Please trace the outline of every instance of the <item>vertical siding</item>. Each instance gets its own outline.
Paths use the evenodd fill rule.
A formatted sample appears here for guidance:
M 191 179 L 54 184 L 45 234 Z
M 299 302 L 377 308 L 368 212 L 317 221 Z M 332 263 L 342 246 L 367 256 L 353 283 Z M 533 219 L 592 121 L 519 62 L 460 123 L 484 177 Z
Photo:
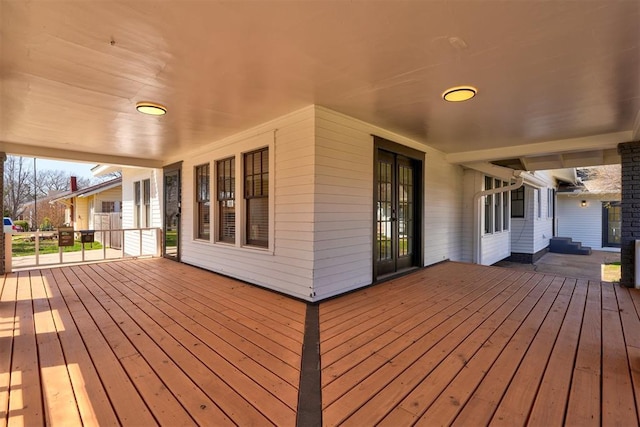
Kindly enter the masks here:
M 217 142 L 199 152 L 186 155 L 183 159 L 181 253 L 183 262 L 211 270 L 304 299 L 312 299 L 313 287 L 314 175 L 314 117 L 312 108 L 307 108 L 254 129 L 251 134 L 247 133 Z M 234 245 L 201 241 L 194 238 L 194 203 L 194 167 L 210 161 L 212 177 L 215 173 L 215 161 L 234 155 L 238 158 L 244 153 L 265 146 L 270 146 L 269 155 L 273 166 L 269 177 L 273 182 L 270 195 L 272 224 L 272 247 L 267 250 L 243 247 L 240 240 L 241 227 L 236 227 L 238 244 Z M 236 214 L 240 217 L 243 208 L 242 193 L 242 170 L 236 170 L 237 184 L 236 188 L 237 198 Z M 211 223 L 217 224 L 217 216 L 213 215 Z
M 602 248 L 602 202 L 604 201 L 597 198 L 588 198 L 582 195 L 580 198 L 561 196 L 558 199 L 558 237 L 569 237 L 576 241 L 597 250 L 620 250 L 616 248 Z M 581 200 L 587 200 L 587 206 L 583 208 L 580 205 Z
M 462 256 L 461 247 L 459 243 L 462 233 L 462 167 L 447 164 L 442 153 L 411 140 L 374 126 L 326 109 L 318 107 L 316 124 L 315 247 L 316 270 L 314 280 L 317 300 L 370 284 L 373 279 L 373 167 L 374 149 L 372 133 L 400 144 L 425 152 L 424 173 L 423 264 L 428 265 L 446 259 L 460 260 Z

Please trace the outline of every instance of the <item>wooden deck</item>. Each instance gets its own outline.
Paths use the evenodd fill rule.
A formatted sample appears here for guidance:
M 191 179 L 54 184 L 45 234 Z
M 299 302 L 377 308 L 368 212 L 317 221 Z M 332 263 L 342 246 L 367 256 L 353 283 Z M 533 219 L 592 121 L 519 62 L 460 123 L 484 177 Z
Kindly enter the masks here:
M 532 425 L 637 425 L 640 389 L 640 292 L 611 285 L 513 270 L 448 262 L 319 304 L 323 425 L 330 425 Z M 0 292 L 0 425 L 234 425 L 295 426 L 306 303 L 162 258 L 47 269 L 6 275 Z
M 527 272 L 455 263 L 445 263 L 387 283 L 324 303 L 320 306 L 323 420 L 324 425 L 455 425 L 459 426 L 502 425 L 514 426 L 527 424 L 538 426 L 571 425 L 607 425 L 637 426 L 640 394 L 640 292 L 604 283 L 583 281 Z
M 197 269 L 162 259 L 97 264 L 8 274 L 2 284 L 0 310 L 0 425 L 119 425 L 295 425 L 305 311 L 304 303 Z

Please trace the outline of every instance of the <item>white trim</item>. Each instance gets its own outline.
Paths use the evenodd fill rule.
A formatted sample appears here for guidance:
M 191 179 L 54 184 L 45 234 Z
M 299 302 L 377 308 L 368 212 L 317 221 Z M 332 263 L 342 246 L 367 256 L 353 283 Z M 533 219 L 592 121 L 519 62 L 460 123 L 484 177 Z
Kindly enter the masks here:
M 585 137 L 520 145 L 514 146 L 471 151 L 447 154 L 445 158 L 448 162 L 456 164 L 514 158 L 526 156 L 549 155 L 564 153 L 611 149 L 615 149 L 620 142 L 629 141 L 632 139 L 632 131 L 619 132 Z

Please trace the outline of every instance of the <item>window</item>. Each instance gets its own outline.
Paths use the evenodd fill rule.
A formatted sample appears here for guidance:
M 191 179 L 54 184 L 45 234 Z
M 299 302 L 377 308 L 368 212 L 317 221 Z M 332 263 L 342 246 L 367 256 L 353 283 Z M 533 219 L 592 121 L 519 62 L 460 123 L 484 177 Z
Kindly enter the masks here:
M 493 214 L 493 195 L 486 195 L 485 198 L 485 203 L 484 212 L 485 216 L 484 221 L 484 230 L 485 234 L 492 233 L 493 224 L 492 212 Z M 484 190 L 491 190 L 493 187 L 493 178 L 485 176 L 485 186 Z
M 149 227 L 151 222 L 150 219 L 150 179 L 143 180 L 143 207 L 142 205 L 143 211 L 143 216 L 145 220 L 143 227 Z
M 134 182 L 134 228 L 145 228 L 150 226 L 150 179 L 146 179 L 146 180 Z
M 507 231 L 508 229 L 509 231 L 509 217 L 510 195 L 508 191 L 506 191 L 502 193 L 503 205 L 503 216 L 502 214 L 503 222 L 503 230 Z M 507 182 L 503 182 L 503 187 L 506 187 L 510 184 Z
M 140 228 L 140 215 L 141 195 L 141 184 L 139 180 L 134 183 L 134 228 Z
M 236 217 L 235 212 L 235 157 L 231 157 L 216 162 L 217 184 L 218 216 L 218 240 L 224 242 L 235 243 L 235 221 Z
M 246 205 L 246 244 L 264 247 L 268 247 L 268 239 L 269 233 L 268 228 L 269 206 L 269 175 L 268 148 L 267 148 L 244 154 L 244 190 Z
M 195 171 L 196 181 L 196 207 L 197 217 L 196 222 L 197 226 L 196 235 L 198 239 L 210 240 L 210 168 L 209 164 L 205 165 L 197 166 Z
M 554 207 L 555 191 L 555 190 L 551 188 L 547 189 L 547 217 L 549 218 L 553 218 Z
M 494 196 L 494 218 L 495 222 L 494 227 L 494 231 L 497 232 L 502 231 L 502 193 L 496 193 Z M 494 184 L 496 189 L 501 188 L 502 182 L 501 180 L 496 179 Z
M 540 219 L 542 214 L 542 205 L 541 194 L 540 189 L 535 189 L 535 195 L 537 210 L 536 215 L 538 219 Z
M 511 191 L 511 218 L 524 218 L 525 210 L 525 188 L 526 187 L 522 186 L 517 189 Z
M 115 208 L 115 202 L 113 201 L 102 201 L 101 204 L 101 212 L 104 213 L 111 213 L 116 211 Z

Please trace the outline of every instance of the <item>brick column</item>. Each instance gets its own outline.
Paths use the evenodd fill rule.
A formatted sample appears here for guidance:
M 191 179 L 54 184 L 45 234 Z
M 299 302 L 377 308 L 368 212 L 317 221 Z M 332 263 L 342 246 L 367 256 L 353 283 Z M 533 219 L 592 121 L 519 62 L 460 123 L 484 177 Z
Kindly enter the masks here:
M 5 275 L 5 249 L 4 228 L 0 234 L 0 275 Z M 0 189 L 2 190 L 2 194 L 4 194 L 4 163 L 6 159 L 6 155 L 4 152 L 0 152 Z M 2 211 L 4 217 L 4 197 L 0 197 L 0 211 Z
M 635 283 L 635 240 L 640 238 L 640 141 L 622 143 L 618 145 L 618 152 L 621 157 L 622 169 L 621 173 L 622 185 L 622 192 L 621 215 L 622 224 L 621 237 L 621 284 L 628 287 L 634 287 Z

